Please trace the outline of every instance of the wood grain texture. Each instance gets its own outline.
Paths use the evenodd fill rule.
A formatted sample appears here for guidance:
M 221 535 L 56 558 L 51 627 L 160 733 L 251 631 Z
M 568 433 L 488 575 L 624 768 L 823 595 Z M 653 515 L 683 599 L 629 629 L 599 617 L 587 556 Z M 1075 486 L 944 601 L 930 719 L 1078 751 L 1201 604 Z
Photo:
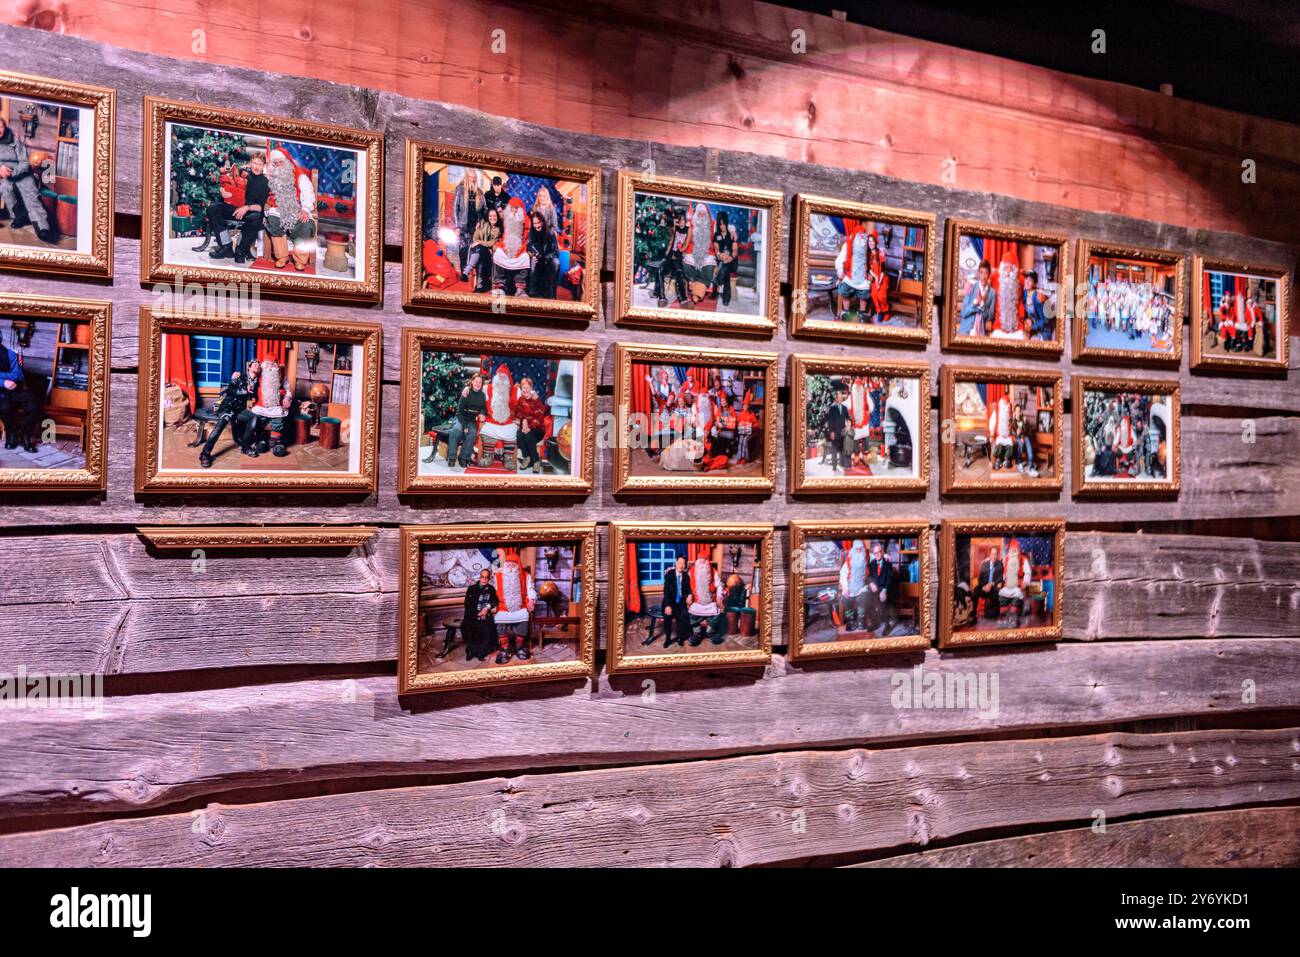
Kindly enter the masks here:
M 903 655 L 793 667 L 778 655 L 766 672 L 696 672 L 656 675 L 648 687 L 643 676 L 440 693 L 434 700 L 397 701 L 394 676 L 309 681 L 104 699 L 102 713 L 89 715 L 66 709 L 8 709 L 0 739 L 0 816 L 145 809 L 234 789 L 364 777 L 371 787 L 400 785 L 403 776 L 504 773 L 524 769 L 645 763 L 813 748 L 867 746 L 1013 732 L 1024 736 L 1155 718 L 1295 709 L 1300 701 L 1300 639 L 1091 643 Z M 997 714 L 966 708 L 895 708 L 893 690 L 919 665 L 927 672 L 998 675 Z M 1254 682 L 1256 700 L 1243 701 L 1246 680 Z
M 1106 824 L 1104 833 L 1088 827 L 1013 837 L 906 854 L 852 866 L 877 868 L 920 867 L 1131 867 L 1156 868 L 1189 867 L 1295 867 L 1300 864 L 1300 807 L 1288 806 L 1216 811 Z
M 1025 741 L 967 742 L 912 748 L 764 754 L 712 761 L 509 777 L 233 806 L 213 804 L 192 812 L 109 821 L 50 831 L 0 836 L 0 858 L 18 866 L 431 866 L 749 866 L 892 848 L 913 848 L 994 827 L 1029 826 L 1089 821 L 1101 809 L 1111 821 L 1138 814 L 1293 800 L 1300 797 L 1300 768 L 1294 760 L 1300 729 L 1138 735 L 1119 733 Z

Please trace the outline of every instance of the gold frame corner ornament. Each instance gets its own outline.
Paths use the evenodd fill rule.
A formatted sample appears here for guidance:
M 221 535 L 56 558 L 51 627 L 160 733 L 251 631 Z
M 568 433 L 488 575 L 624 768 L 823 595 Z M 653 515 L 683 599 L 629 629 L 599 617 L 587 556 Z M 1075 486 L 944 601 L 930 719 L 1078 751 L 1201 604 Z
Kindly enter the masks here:
M 117 90 L 94 85 L 0 70 L 0 95 L 26 97 L 93 110 L 93 135 L 92 180 L 85 193 L 92 201 L 90 252 L 80 252 L 11 246 L 0 248 L 0 268 L 66 275 L 111 278 L 113 274 L 113 227 L 115 182 L 114 147 Z
M 606 653 L 606 668 L 610 675 L 648 672 L 740 667 L 763 667 L 770 663 L 774 641 L 773 594 L 775 587 L 774 525 L 760 523 L 629 522 L 614 521 L 609 524 Z M 625 650 L 626 576 L 626 546 L 637 541 L 679 541 L 714 543 L 739 541 L 757 544 L 760 550 L 759 561 L 762 571 L 758 628 L 759 647 L 753 651 L 687 652 L 680 654 L 627 655 Z
M 596 589 L 597 531 L 595 522 L 561 523 L 536 523 L 429 525 L 402 525 L 400 531 L 398 662 L 398 695 L 558 680 L 592 680 L 595 676 L 597 593 Z M 471 670 L 429 674 L 419 673 L 419 610 L 422 549 L 426 546 L 472 545 L 482 543 L 533 545 L 550 542 L 575 543 L 581 547 L 582 626 L 575 661 L 487 666 Z
M 1262 265 L 1194 254 L 1192 260 L 1191 305 L 1189 314 L 1190 370 L 1232 371 L 1245 373 L 1286 375 L 1289 368 L 1290 311 L 1291 277 L 1288 269 L 1275 265 Z M 1206 271 L 1221 272 L 1273 280 L 1277 283 L 1277 326 L 1278 330 L 1277 357 L 1272 359 L 1257 358 L 1243 354 L 1237 356 L 1205 355 L 1202 348 L 1201 314 L 1202 306 L 1202 277 Z
M 1089 497 L 1119 499 L 1135 498 L 1176 499 L 1181 495 L 1181 384 L 1179 379 L 1137 379 L 1109 376 L 1071 375 L 1072 404 L 1071 419 L 1072 430 L 1071 453 L 1072 495 L 1077 498 Z M 1087 482 L 1084 476 L 1084 458 L 1082 453 L 1084 404 L 1083 393 L 1090 390 L 1096 391 L 1149 393 L 1153 395 L 1168 395 L 1171 412 L 1171 429 L 1173 433 L 1168 450 L 1172 464 L 1169 481 L 1136 481 L 1119 484 Z
M 1077 309 L 1078 297 L 1073 290 L 1070 310 L 1074 361 L 1120 363 L 1179 368 L 1182 358 L 1183 325 L 1187 314 L 1187 291 L 1185 255 L 1181 252 L 1080 238 L 1076 242 L 1076 265 L 1073 279 L 1076 285 L 1086 282 L 1089 258 L 1094 254 L 1115 258 L 1126 258 L 1175 267 L 1175 288 L 1173 349 L 1167 353 L 1137 350 L 1090 347 L 1086 344 L 1088 320 L 1085 309 Z

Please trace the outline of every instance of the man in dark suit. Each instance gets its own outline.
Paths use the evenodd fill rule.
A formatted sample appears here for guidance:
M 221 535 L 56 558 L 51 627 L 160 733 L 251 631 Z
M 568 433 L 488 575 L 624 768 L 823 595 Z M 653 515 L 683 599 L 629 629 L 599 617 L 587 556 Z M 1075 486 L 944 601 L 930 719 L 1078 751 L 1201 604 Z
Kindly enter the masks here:
M 684 646 L 690 631 L 689 607 L 694 600 L 692 584 L 686 569 L 686 557 L 678 555 L 673 568 L 665 572 L 663 583 L 663 597 L 662 606 L 665 650 L 671 645 L 674 639 Z M 652 634 L 643 644 L 648 644 L 654 639 Z
M 873 630 L 883 622 L 885 626 L 884 635 L 897 621 L 896 604 L 897 573 L 894 565 L 885 557 L 883 544 L 878 541 L 872 544 L 871 557 L 868 566 L 868 583 L 867 614 L 868 628 Z
M 825 415 L 825 425 L 826 439 L 830 445 L 831 463 L 833 471 L 840 471 L 842 465 L 846 471 L 851 465 L 851 456 L 845 452 L 844 441 L 845 434 L 850 425 L 850 412 L 845 403 L 847 396 L 847 390 L 842 380 L 837 380 L 834 389 L 834 398 Z
M 485 661 L 488 654 L 497 651 L 499 633 L 494 619 L 500 604 L 495 588 L 491 583 L 492 573 L 490 568 L 484 567 L 480 572 L 478 581 L 470 585 L 466 592 L 462 628 L 466 643 L 466 661 Z
M 1005 583 L 1005 569 L 1000 557 L 1000 549 L 996 546 L 990 546 L 987 553 L 987 558 L 981 565 L 976 590 L 976 599 L 982 598 L 985 600 L 984 615 L 986 619 L 996 620 L 1000 613 L 1000 604 L 999 593 Z

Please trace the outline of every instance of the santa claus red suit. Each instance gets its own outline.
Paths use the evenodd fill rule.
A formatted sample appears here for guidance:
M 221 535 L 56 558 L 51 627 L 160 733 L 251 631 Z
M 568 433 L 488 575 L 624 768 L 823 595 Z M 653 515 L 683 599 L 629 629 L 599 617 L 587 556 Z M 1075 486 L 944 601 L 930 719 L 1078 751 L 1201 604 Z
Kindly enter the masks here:
M 261 362 L 256 404 L 250 410 L 256 417 L 254 424 L 254 433 L 262 436 L 256 445 L 259 452 L 271 451 L 276 457 L 285 457 L 288 453 L 283 438 L 287 423 L 292 397 L 285 381 L 283 366 L 268 357 Z
M 864 377 L 856 377 L 850 386 L 849 407 L 853 430 L 854 448 L 852 459 L 853 464 L 865 464 L 868 450 L 872 404 L 867 381 Z
M 516 295 L 526 278 L 530 263 L 527 247 L 528 229 L 528 216 L 523 201 L 517 196 L 510 199 L 502 213 L 502 235 L 492 255 L 496 276 L 501 282 L 504 294 L 508 296 Z
M 716 644 L 722 642 L 726 629 L 726 619 L 722 609 L 725 591 L 722 581 L 708 556 L 700 554 L 690 566 L 690 574 L 694 599 L 688 608 L 692 630 L 691 645 L 698 645 L 706 635 Z
M 1021 294 L 1021 278 L 1019 263 L 1009 251 L 1003 254 L 996 278 L 996 297 L 994 326 L 991 335 L 996 338 L 1024 339 L 1023 320 L 1023 298 Z
M 503 362 L 497 368 L 485 386 L 487 409 L 487 418 L 480 427 L 480 434 L 485 441 L 515 442 L 517 434 L 517 426 L 514 411 L 518 395 L 518 391 L 508 367 Z
M 514 549 L 503 549 L 494 582 L 499 602 L 499 608 L 495 616 L 495 622 L 500 632 L 497 663 L 506 663 L 512 655 L 520 659 L 532 657 L 528 648 L 528 623 L 537 599 L 537 595 L 532 575 L 521 564 L 519 552 Z
M 716 266 L 717 261 L 712 245 L 714 221 L 707 205 L 703 203 L 696 203 L 690 215 L 691 238 L 689 247 L 684 254 L 684 262 L 689 269 L 688 278 L 693 282 L 702 281 L 706 269 Z M 703 297 L 692 293 L 692 299 L 697 301 Z
M 297 165 L 284 147 L 277 147 L 268 153 L 266 173 L 271 193 L 265 220 L 266 229 L 271 239 L 272 254 L 276 268 L 284 268 L 291 256 L 296 271 L 303 271 L 315 261 L 317 249 L 316 234 L 316 191 L 308 171 Z
M 1026 596 L 1032 580 L 1032 562 L 1028 555 L 1022 555 L 1019 542 L 1014 540 L 1008 545 L 1004 567 L 1004 586 L 997 592 L 1002 603 L 1015 602 L 1018 618 L 1023 616 L 1026 605 Z
M 1014 439 L 1012 429 L 1012 413 L 1010 399 L 1004 393 L 990 409 L 988 421 L 988 435 L 990 443 L 990 457 L 993 469 L 998 470 L 1004 467 L 1014 467 Z

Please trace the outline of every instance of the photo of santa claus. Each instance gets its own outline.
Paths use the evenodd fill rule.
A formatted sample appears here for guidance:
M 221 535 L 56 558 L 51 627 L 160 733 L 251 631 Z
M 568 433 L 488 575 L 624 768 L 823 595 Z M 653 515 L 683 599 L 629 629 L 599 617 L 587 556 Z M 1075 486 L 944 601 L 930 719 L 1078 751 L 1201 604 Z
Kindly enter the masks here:
M 1247 359 L 1276 360 L 1278 356 L 1278 281 L 1274 278 L 1205 268 L 1201 274 L 1200 319 L 1201 352 L 1203 356 L 1224 356 Z
M 918 634 L 922 585 L 920 581 L 921 557 L 917 538 L 904 537 L 864 540 L 808 539 L 803 545 L 803 643 L 812 644 Z
M 928 238 L 925 227 L 812 212 L 809 223 L 806 302 L 808 318 L 854 324 L 917 328 L 921 325 L 920 304 L 925 288 L 925 261 Z
M 572 302 L 585 300 L 587 287 L 589 188 L 585 182 L 517 172 L 509 169 L 459 165 L 431 160 L 423 163 L 422 287 L 435 292 L 497 294 L 509 297 Z
M 581 547 L 579 542 L 526 545 L 428 546 L 422 547 L 419 599 L 418 672 L 424 674 L 480 668 L 577 660 L 583 610 Z
M 954 384 L 953 411 L 953 469 L 955 482 L 1000 481 L 1013 484 L 1020 479 L 1054 478 L 1058 473 L 1054 431 L 1055 389 L 1051 386 L 989 380 L 956 380 Z
M 94 136 L 94 112 L 91 108 L 14 96 L 0 96 L 0 246 L 87 253 L 92 248 L 93 193 L 88 184 L 93 182 Z
M 632 278 L 632 305 L 636 308 L 680 309 L 742 315 L 765 315 L 766 271 L 762 266 L 768 211 L 756 208 L 638 192 L 634 194 Z
M 956 291 L 957 299 L 950 319 L 958 336 L 1019 341 L 1052 341 L 1058 334 L 1058 246 L 1002 239 L 963 231 L 958 238 Z
M 168 219 L 164 233 L 163 260 L 167 265 L 217 267 L 253 273 L 272 273 L 361 281 L 357 263 L 365 261 L 365 207 L 356 197 L 365 195 L 366 156 L 363 151 L 177 123 L 167 123 L 166 180 L 168 187 Z
M 1181 318 L 1174 315 L 1177 265 L 1129 258 L 1091 255 L 1087 263 L 1084 314 L 1086 318 L 1085 346 L 1093 348 L 1172 354 L 1176 335 L 1180 334 Z
M 921 438 L 921 416 L 929 413 L 927 395 L 923 397 L 919 378 L 850 374 L 817 373 L 806 376 L 806 442 L 804 468 L 806 478 L 883 477 L 913 478 L 920 474 L 920 450 L 913 447 Z
M 761 627 L 758 596 L 762 591 L 760 545 L 750 542 L 647 541 L 630 543 L 625 578 L 625 656 L 683 654 L 695 651 L 734 651 L 759 649 Z
M 1122 484 L 1130 481 L 1171 482 L 1170 442 L 1175 440 L 1172 431 L 1171 395 L 1140 391 L 1111 391 L 1083 389 L 1081 399 L 1083 406 L 1082 454 L 1084 479 L 1089 482 Z
M 580 475 L 583 465 L 583 368 L 581 360 L 531 355 L 453 353 L 428 349 L 421 352 L 421 388 L 418 475 L 460 474 L 529 476 Z
M 629 473 L 634 476 L 661 475 L 668 473 L 709 473 L 726 476 L 762 475 L 765 381 L 765 370 L 727 367 L 674 365 L 643 362 L 631 363 L 630 439 Z
M 955 631 L 1006 630 L 1050 625 L 1053 621 L 1055 593 L 1054 536 L 1037 534 L 998 535 L 976 535 L 958 534 L 955 539 L 956 579 L 954 583 L 952 626 Z

